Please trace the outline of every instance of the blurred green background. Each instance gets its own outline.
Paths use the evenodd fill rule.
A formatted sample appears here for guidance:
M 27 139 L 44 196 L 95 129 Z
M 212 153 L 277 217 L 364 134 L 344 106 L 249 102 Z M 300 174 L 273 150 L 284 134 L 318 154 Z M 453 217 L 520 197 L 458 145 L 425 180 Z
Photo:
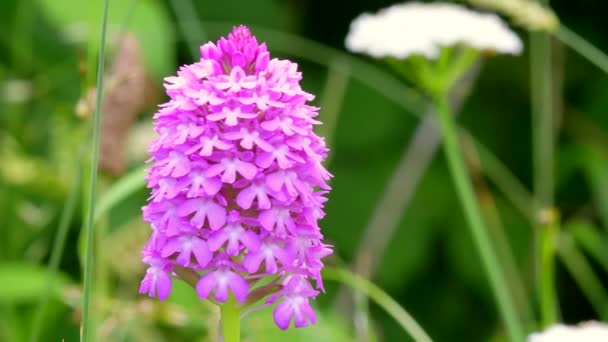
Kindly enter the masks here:
M 172 74 L 180 64 L 190 63 L 200 44 L 227 34 L 233 25 L 247 24 L 260 41 L 266 41 L 273 56 L 297 60 L 304 75 L 303 87 L 316 95 L 332 154 L 328 167 L 335 177 L 322 226 L 326 239 L 336 247 L 329 265 L 348 266 L 357 258 L 362 237 L 428 104 L 380 62 L 345 52 L 343 42 L 350 22 L 357 14 L 391 5 L 394 1 L 259 0 L 255 1 L 115 0 L 110 2 L 107 68 L 109 84 L 105 95 L 115 102 L 105 106 L 103 139 L 107 145 L 101 157 L 105 162 L 98 191 L 100 200 L 121 178 L 142 166 L 155 105 L 163 100 L 162 77 Z M 0 8 L 0 341 L 28 341 L 34 328 L 41 295 L 51 298 L 40 322 L 40 341 L 78 340 L 82 275 L 80 245 L 84 193 L 78 197 L 54 283 L 49 284 L 47 268 L 68 194 L 83 188 L 79 170 L 87 160 L 82 155 L 90 139 L 90 103 L 84 95 L 95 76 L 87 52 L 97 50 L 101 0 L 2 0 Z M 455 194 L 442 153 L 437 152 L 416 188 L 412 199 L 402 211 L 396 231 L 376 255 L 379 265 L 372 270 L 372 281 L 396 299 L 438 341 L 505 341 L 495 304 Z M 578 255 L 557 264 L 557 284 L 562 319 L 566 322 L 607 318 L 608 302 L 604 285 L 608 280 L 607 235 L 608 219 L 608 76 L 554 39 L 551 46 L 556 127 L 555 206 L 560 212 L 565 241 L 575 241 L 565 252 Z M 95 242 L 95 283 L 93 310 L 98 341 L 184 341 L 215 340 L 217 314 L 185 285 L 174 282 L 175 289 L 167 302 L 161 303 L 136 293 L 144 271 L 139 252 L 149 233 L 139 214 L 148 192 L 143 188 L 123 198 L 99 220 Z M 459 122 L 531 192 L 533 177 L 530 102 L 530 70 L 528 31 L 515 28 L 526 44 L 523 56 L 497 56 L 486 59 L 471 94 L 460 111 Z M 280 331 L 273 325 L 269 308 L 246 318 L 244 338 L 250 341 L 294 340 L 349 341 L 361 336 L 362 316 L 369 319 L 372 340 L 405 341 L 409 338 L 389 316 L 373 304 L 356 306 L 352 320 L 352 293 L 329 281 L 326 294 L 318 297 L 319 321 L 314 329 Z M 476 188 L 487 215 L 496 214 L 528 292 L 526 303 L 535 308 L 534 228 L 529 219 L 476 165 L 472 165 Z M 608 50 L 605 19 L 606 2 L 591 0 L 550 2 L 560 20 L 602 50 Z M 142 77 L 127 82 L 120 82 L 126 70 L 142 70 Z M 123 50 L 116 43 L 125 31 L 135 34 Z M 410 177 L 407 171 L 396 177 Z

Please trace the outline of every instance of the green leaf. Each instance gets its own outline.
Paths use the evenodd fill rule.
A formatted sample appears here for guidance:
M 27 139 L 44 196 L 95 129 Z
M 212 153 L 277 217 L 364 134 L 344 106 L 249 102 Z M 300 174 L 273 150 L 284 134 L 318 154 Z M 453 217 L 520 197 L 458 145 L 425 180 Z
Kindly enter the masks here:
M 103 194 L 98 203 L 95 213 L 95 222 L 96 222 L 113 208 L 131 195 L 145 187 L 145 169 L 143 166 L 132 171 L 118 180 Z
M 66 277 L 59 274 L 55 279 L 54 284 L 48 284 L 48 274 L 46 269 L 40 266 L 30 264 L 23 262 L 4 262 L 0 264 L 0 302 L 23 303 L 32 302 L 37 300 L 39 296 L 49 289 L 48 286 L 51 285 L 51 296 L 59 296 L 61 288 L 68 282 Z
M 608 227 L 608 177 L 605 176 L 608 174 L 608 159 L 598 151 L 589 149 L 584 155 L 584 166 L 585 174 L 590 184 L 594 200 L 603 221 L 604 227 Z
M 568 223 L 567 228 L 570 232 L 576 243 L 590 256 L 608 272 L 608 250 L 606 247 L 608 241 L 604 235 L 602 235 L 602 231 L 592 223 L 584 220 L 573 220 Z
M 141 45 L 146 65 L 153 75 L 159 78 L 172 72 L 175 67 L 174 32 L 168 16 L 158 1 L 154 0 L 128 0 L 124 1 L 113 1 L 109 13 L 109 37 L 124 30 L 134 32 Z M 87 1 L 73 0 L 42 0 L 41 4 L 48 14 L 60 27 L 66 36 L 79 38 L 83 34 L 96 55 L 99 44 L 99 38 L 97 34 L 89 34 L 90 22 L 94 23 L 94 29 L 101 20 L 102 10 L 93 11 L 93 9 L 102 9 L 102 0 L 91 0 Z
M 602 320 L 608 319 L 608 293 L 604 285 L 585 256 L 577 247 L 568 231 L 563 231 L 560 237 L 558 245 L 558 256 L 591 305 Z M 569 222 L 564 227 L 569 228 Z

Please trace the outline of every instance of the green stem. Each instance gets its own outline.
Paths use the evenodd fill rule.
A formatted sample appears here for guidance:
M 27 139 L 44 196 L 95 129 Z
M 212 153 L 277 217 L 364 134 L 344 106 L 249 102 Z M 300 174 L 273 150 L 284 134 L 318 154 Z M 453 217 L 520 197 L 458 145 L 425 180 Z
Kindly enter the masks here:
M 541 218 L 547 214 L 551 217 L 554 195 L 554 130 L 553 81 L 551 57 L 551 38 L 547 33 L 539 32 L 530 32 L 530 39 L 531 98 L 532 108 L 533 171 L 534 195 L 537 205 L 535 209 L 541 220 L 536 226 L 537 241 L 539 245 L 538 252 L 538 285 L 540 305 L 541 323 L 542 327 L 550 326 L 557 321 L 558 315 L 554 276 L 555 238 L 557 227 L 552 219 L 546 220 Z M 543 5 L 548 5 L 548 0 L 542 0 Z
M 105 46 L 109 0 L 105 0 L 104 4 L 102 21 L 98 63 L 97 71 L 96 94 L 96 108 L 94 116 L 93 127 L 92 157 L 90 165 L 90 176 L 88 180 L 89 184 L 87 203 L 87 211 L 86 220 L 84 228 L 86 232 L 86 251 L 84 272 L 82 314 L 82 333 L 81 340 L 85 342 L 89 339 L 90 330 L 89 313 L 89 305 L 90 301 L 92 284 L 93 250 L 93 244 L 94 238 L 93 233 L 94 221 L 95 203 L 97 180 L 100 136 L 100 132 L 103 98 L 103 78 L 104 68 Z
M 553 164 L 554 160 L 553 149 L 553 117 L 552 86 L 550 40 L 547 34 L 534 31 L 531 35 L 531 50 L 530 54 L 532 111 L 532 125 L 534 180 L 534 190 L 537 201 L 540 206 L 537 210 L 552 206 L 553 198 Z
M 539 285 L 540 303 L 541 327 L 548 327 L 557 321 L 556 295 L 555 280 L 555 267 L 556 247 L 559 230 L 559 223 L 558 214 L 553 210 L 544 210 L 541 216 L 546 216 L 540 226 L 540 246 L 539 250 L 540 254 L 540 274 Z
M 607 55 L 599 49 L 579 35 L 572 31 L 562 24 L 561 23 L 559 29 L 553 35 L 564 44 L 568 46 L 606 73 L 608 73 L 608 55 Z
M 502 266 L 493 252 L 494 248 L 482 219 L 480 210 L 474 194 L 471 182 L 467 173 L 458 141 L 454 122 L 445 96 L 437 96 L 436 101 L 445 151 L 451 175 L 464 210 L 473 239 L 480 254 L 482 263 L 489 278 L 502 318 L 505 323 L 507 331 L 511 341 L 524 341 L 524 332 L 520 321 L 517 316 L 512 295 L 509 290 Z
M 237 305 L 236 300 L 231 296 L 229 300 L 224 303 L 220 305 L 220 311 L 221 329 L 223 338 L 223 342 L 240 342 L 240 309 Z
M 406 311 L 393 299 L 381 289 L 366 279 L 347 270 L 330 267 L 325 267 L 323 271 L 323 278 L 327 280 L 332 280 L 341 282 L 350 286 L 360 292 L 366 295 L 382 308 L 401 325 L 401 326 L 416 342 L 431 342 L 432 340 L 429 336 L 407 311 Z

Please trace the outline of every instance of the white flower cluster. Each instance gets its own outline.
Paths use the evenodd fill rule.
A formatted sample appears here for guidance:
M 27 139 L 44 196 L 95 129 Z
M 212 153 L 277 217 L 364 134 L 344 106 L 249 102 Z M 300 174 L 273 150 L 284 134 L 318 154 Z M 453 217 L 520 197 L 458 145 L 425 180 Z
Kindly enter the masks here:
M 486 14 L 472 11 L 460 5 L 445 3 L 418 3 L 414 2 L 394 5 L 381 10 L 375 14 L 364 13 L 355 19 L 351 24 L 349 32 L 346 38 L 346 47 L 353 52 L 365 53 L 377 58 L 386 57 L 406 58 L 411 55 L 418 54 L 433 59 L 438 57 L 441 47 L 455 45 L 461 43 L 479 50 L 489 50 L 509 54 L 519 54 L 522 50 L 522 43 L 518 36 L 497 16 L 493 14 Z
M 542 332 L 531 334 L 528 338 L 528 342 L 570 342 L 574 341 L 587 342 L 604 342 L 608 341 L 608 324 L 596 322 L 587 322 L 576 326 L 568 326 L 560 324 L 555 325 Z

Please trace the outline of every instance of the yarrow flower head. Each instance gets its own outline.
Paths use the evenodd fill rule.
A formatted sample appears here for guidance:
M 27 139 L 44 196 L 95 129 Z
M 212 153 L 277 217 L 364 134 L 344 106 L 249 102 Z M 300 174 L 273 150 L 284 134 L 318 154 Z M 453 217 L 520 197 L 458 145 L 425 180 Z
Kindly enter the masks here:
M 152 233 L 143 251 L 143 262 L 150 266 L 141 283 L 140 292 L 164 300 L 170 293 L 175 272 L 185 270 L 198 279 L 195 285 L 199 298 L 222 303 L 232 297 L 244 307 L 267 296 L 265 305 L 275 304 L 274 320 L 281 329 L 287 329 L 293 319 L 295 327 L 303 327 L 315 322 L 315 316 L 308 302 L 324 289 L 321 277 L 322 258 L 332 253 L 331 247 L 325 244 L 317 221 L 324 216 L 323 206 L 329 187 L 327 183 L 332 176 L 321 164 L 328 152 L 324 140 L 312 131 L 319 108 L 306 104 L 315 97 L 301 89 L 299 83 L 302 77 L 295 64 L 287 60 L 271 59 L 265 43 L 260 44 L 245 26 L 240 26 L 216 43 L 209 42 L 200 48 L 201 59 L 193 64 L 182 66 L 175 76 L 165 78 L 165 87 L 170 100 L 162 105 L 154 117 L 154 127 L 159 136 L 150 144 L 151 166 L 146 177 L 151 193 L 148 204 L 143 208 L 144 220 L 150 224 Z
M 528 342 L 569 342 L 571 341 L 598 342 L 608 341 L 608 324 L 597 322 L 586 322 L 575 326 L 569 326 L 561 324 L 557 324 L 550 327 L 544 331 L 531 334 L 528 338 Z
M 441 48 L 462 44 L 481 51 L 487 50 L 509 54 L 521 54 L 522 46 L 521 41 L 498 16 L 491 14 L 485 14 L 469 10 L 461 5 L 446 3 L 423 3 L 409 2 L 392 6 L 381 10 L 375 14 L 365 13 L 353 20 L 346 38 L 346 47 L 353 52 L 364 53 L 377 58 L 388 57 L 403 59 L 413 55 L 421 55 L 433 60 L 439 56 Z

